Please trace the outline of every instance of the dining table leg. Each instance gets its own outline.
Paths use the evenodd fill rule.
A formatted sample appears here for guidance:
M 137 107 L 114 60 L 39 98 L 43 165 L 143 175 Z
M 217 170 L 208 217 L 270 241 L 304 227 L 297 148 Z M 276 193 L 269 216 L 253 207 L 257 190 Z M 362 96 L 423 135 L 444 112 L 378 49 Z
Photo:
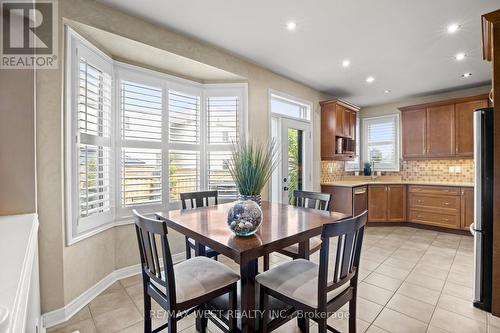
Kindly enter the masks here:
M 256 316 L 259 313 L 256 311 L 256 302 L 255 279 L 258 267 L 258 258 L 246 261 L 240 264 L 241 292 L 241 313 L 242 333 L 256 332 Z
M 298 257 L 304 259 L 309 260 L 310 256 L 310 244 L 308 239 L 307 241 L 301 242 L 299 243 L 298 250 Z M 309 333 L 310 323 L 309 319 L 308 319 L 303 316 L 298 318 L 297 322 L 301 333 Z
M 195 241 L 195 256 L 206 256 L 206 246 L 197 241 Z M 198 332 L 202 332 L 202 318 L 200 318 L 197 314 L 196 316 L 195 323 L 196 331 Z

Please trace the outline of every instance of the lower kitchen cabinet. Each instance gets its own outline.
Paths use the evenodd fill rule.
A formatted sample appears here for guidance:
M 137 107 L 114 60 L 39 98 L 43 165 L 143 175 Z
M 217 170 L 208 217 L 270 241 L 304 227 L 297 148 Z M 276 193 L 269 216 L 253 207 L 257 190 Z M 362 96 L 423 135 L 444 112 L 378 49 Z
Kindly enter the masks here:
M 368 185 L 368 222 L 387 222 L 387 185 Z
M 406 185 L 386 185 L 376 184 L 368 186 L 368 222 L 405 222 L 406 218 Z
M 406 213 L 407 205 L 406 200 L 407 196 L 406 185 L 388 185 L 387 188 L 387 221 L 392 222 L 406 222 Z
M 469 226 L 473 223 L 474 213 L 474 192 L 473 188 L 462 188 L 461 193 L 461 221 L 460 225 L 461 229 L 465 230 L 469 230 Z
M 468 187 L 424 185 L 387 184 L 378 183 L 353 187 L 329 185 L 322 185 L 322 192 L 332 193 L 331 210 L 349 215 L 358 214 L 368 208 L 368 222 L 372 223 L 393 222 L 409 222 L 413 223 L 458 230 L 468 230 L 473 221 L 474 197 L 474 188 Z
M 408 187 L 409 199 L 409 222 L 431 225 L 441 227 L 457 229 L 461 229 L 461 203 L 460 188 L 453 187 L 433 186 L 416 186 L 412 185 Z

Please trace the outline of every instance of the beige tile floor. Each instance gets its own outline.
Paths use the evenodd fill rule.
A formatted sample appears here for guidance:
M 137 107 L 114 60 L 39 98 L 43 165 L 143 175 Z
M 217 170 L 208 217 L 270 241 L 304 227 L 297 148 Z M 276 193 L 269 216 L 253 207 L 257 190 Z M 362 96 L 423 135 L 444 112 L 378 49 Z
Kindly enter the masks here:
M 442 333 L 473 333 L 477 332 L 500 333 L 500 318 L 496 318 L 472 306 L 471 300 L 473 237 L 404 227 L 368 227 L 365 235 L 360 272 L 358 307 L 358 332 L 374 333 L 378 332 L 401 333 L 423 332 Z M 115 283 L 67 322 L 49 329 L 49 333 L 69 333 L 77 331 L 81 333 L 104 332 L 118 332 L 125 333 L 142 332 L 143 324 L 142 286 L 140 276 L 134 276 Z M 179 331 L 185 333 L 195 332 L 194 318 L 188 317 L 181 321 Z M 347 320 L 330 318 L 330 324 L 342 332 L 347 332 Z M 294 319 L 275 332 L 298 332 Z M 272 265 L 276 265 L 288 259 L 279 255 L 272 255 Z M 238 266 L 225 257 L 220 260 L 237 271 Z M 209 330 L 214 333 L 220 332 L 214 325 L 209 325 Z M 316 331 L 316 325 L 312 322 L 311 331 Z M 318 261 L 318 253 L 310 259 Z M 157 325 L 163 322 L 159 320 L 153 323 Z

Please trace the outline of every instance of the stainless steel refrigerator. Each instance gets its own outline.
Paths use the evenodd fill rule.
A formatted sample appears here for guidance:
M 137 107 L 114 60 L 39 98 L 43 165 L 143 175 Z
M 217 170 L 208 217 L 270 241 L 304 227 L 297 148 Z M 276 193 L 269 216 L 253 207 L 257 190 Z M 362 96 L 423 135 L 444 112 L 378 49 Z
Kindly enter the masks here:
M 474 138 L 474 222 L 470 227 L 471 232 L 474 237 L 474 274 L 473 297 L 474 306 L 483 309 L 487 311 L 491 311 L 492 278 L 492 258 L 493 208 L 493 117 L 494 115 L 493 108 L 475 109 L 473 118 Z

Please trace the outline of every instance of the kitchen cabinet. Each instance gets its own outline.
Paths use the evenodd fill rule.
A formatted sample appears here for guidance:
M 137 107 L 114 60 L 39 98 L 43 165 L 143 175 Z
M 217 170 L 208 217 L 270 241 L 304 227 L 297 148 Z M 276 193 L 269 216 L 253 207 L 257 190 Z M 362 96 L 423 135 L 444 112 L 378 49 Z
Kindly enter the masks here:
M 403 113 L 402 120 L 403 158 L 414 158 L 425 157 L 426 153 L 426 108 L 421 109 L 410 110 Z
M 352 139 L 355 140 L 356 138 L 356 128 L 357 114 L 355 111 L 351 111 L 350 114 L 350 130 L 349 134 Z
M 340 105 L 336 105 L 336 133 L 334 133 L 338 136 L 344 136 L 344 112 L 344 107 Z
M 324 193 L 328 193 L 332 195 L 332 199 L 330 203 L 330 210 L 333 211 L 342 213 L 348 215 L 353 215 L 353 187 L 336 186 L 332 186 L 322 185 L 320 190 Z
M 488 97 L 486 93 L 482 95 L 474 96 L 417 105 L 400 108 L 402 115 L 402 145 L 403 159 L 432 159 L 455 158 L 472 158 L 473 153 L 472 118 L 472 113 L 474 109 L 488 106 Z
M 406 185 L 388 185 L 387 188 L 387 221 L 392 222 L 405 222 L 406 220 Z
M 475 109 L 488 107 L 488 100 L 479 100 L 477 101 L 472 101 L 459 103 L 455 104 L 455 154 L 458 156 L 469 157 L 473 157 L 473 112 Z
M 408 187 L 409 199 L 409 221 L 411 222 L 449 228 L 460 229 L 461 207 L 460 188 L 455 187 L 433 186 L 418 186 L 412 185 Z
M 427 126 L 426 131 L 427 153 L 427 157 L 446 157 L 454 155 L 454 143 L 455 139 L 454 134 L 454 113 L 455 109 L 453 104 L 449 105 L 436 106 L 427 108 Z
M 340 99 L 335 99 L 331 100 L 320 102 L 321 108 L 321 160 L 353 160 L 355 156 L 356 119 L 359 108 L 356 106 Z M 337 142 L 340 142 L 341 149 L 339 151 Z
M 321 185 L 321 192 L 332 194 L 332 200 L 330 204 L 330 210 L 348 215 L 358 215 L 368 209 L 367 206 L 367 186 L 358 186 L 354 187 L 344 186 L 335 186 Z
M 474 192 L 473 188 L 461 188 L 461 221 L 460 225 L 461 229 L 465 230 L 469 230 L 469 226 L 473 223 L 474 215 Z
M 401 223 L 409 222 L 413 223 L 457 230 L 467 230 L 473 222 L 474 195 L 472 187 L 426 185 L 386 184 L 367 182 L 367 185 L 349 186 L 322 185 L 321 191 L 332 194 L 331 211 L 341 212 L 347 215 L 357 215 L 368 208 L 368 222 L 373 224 L 394 222 Z
M 396 185 L 370 184 L 368 187 L 368 222 L 405 222 L 406 218 L 406 185 Z
M 387 222 L 387 185 L 368 185 L 368 222 Z

